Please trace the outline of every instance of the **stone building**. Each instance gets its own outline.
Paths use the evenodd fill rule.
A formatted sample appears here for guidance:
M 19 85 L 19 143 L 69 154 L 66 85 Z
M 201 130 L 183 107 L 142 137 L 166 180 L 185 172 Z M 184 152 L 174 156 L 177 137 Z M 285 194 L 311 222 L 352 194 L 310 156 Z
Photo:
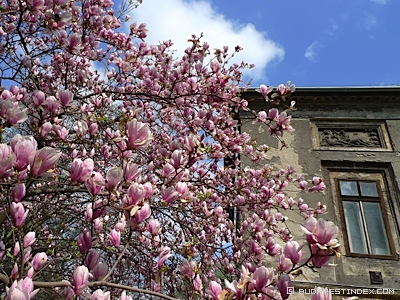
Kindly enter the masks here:
M 322 177 L 326 185 L 325 193 L 302 195 L 313 204 L 319 201 L 327 205 L 328 213 L 323 218 L 332 221 L 340 227 L 339 239 L 342 257 L 338 260 L 335 268 L 321 269 L 318 273 L 310 270 L 295 278 L 297 291 L 308 291 L 315 286 L 325 286 L 342 295 L 333 297 L 341 300 L 345 296 L 355 295 L 362 299 L 400 299 L 400 264 L 399 260 L 400 246 L 400 189 L 400 87 L 321 87 L 319 88 L 296 88 L 296 92 L 288 99 L 296 101 L 297 110 L 289 112 L 292 117 L 292 126 L 296 129 L 292 134 L 287 134 L 282 138 L 289 147 L 283 148 L 278 140 L 271 137 L 267 129 L 262 133 L 258 132 L 260 124 L 253 124 L 253 114 L 241 112 L 240 119 L 242 130 L 248 132 L 261 144 L 266 144 L 273 148 L 267 155 L 274 166 L 294 166 L 297 172 L 309 179 L 316 175 Z M 269 106 L 261 95 L 253 90 L 249 90 L 244 96 L 249 102 L 250 109 L 255 111 L 268 110 Z M 247 165 L 252 164 L 243 157 L 242 164 Z

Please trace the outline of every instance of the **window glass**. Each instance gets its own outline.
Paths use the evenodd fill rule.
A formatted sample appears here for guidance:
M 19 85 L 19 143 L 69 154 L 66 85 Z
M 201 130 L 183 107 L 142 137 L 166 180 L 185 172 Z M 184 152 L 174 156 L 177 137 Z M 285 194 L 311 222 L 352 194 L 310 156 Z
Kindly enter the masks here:
M 361 217 L 359 204 L 358 202 L 344 201 L 343 200 L 343 204 L 345 219 L 349 241 L 350 251 L 356 253 L 368 254 L 368 251 L 365 239 L 365 235 Z
M 356 181 L 340 181 L 340 187 L 341 195 L 346 196 L 358 196 L 357 183 Z
M 371 246 L 372 254 L 379 255 L 390 255 L 390 251 L 388 243 L 385 229 L 380 208 L 380 204 L 375 202 L 363 202 L 363 205 L 367 228 Z
M 375 182 L 359 182 L 362 196 L 371 197 L 379 197 L 377 189 L 376 184 Z

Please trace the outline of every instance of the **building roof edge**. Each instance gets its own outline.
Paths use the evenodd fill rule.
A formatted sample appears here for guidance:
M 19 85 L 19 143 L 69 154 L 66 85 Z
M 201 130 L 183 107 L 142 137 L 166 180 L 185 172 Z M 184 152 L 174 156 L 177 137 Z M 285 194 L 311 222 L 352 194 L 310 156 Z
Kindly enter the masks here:
M 296 91 L 307 92 L 318 92 L 316 91 L 325 92 L 346 92 L 353 91 L 355 92 L 360 91 L 358 92 L 367 91 L 389 91 L 394 92 L 392 91 L 400 92 L 400 85 L 391 85 L 389 86 L 314 86 L 316 87 L 308 86 L 296 86 Z M 259 87 L 251 87 L 246 90 L 249 92 L 255 92 L 255 90 Z

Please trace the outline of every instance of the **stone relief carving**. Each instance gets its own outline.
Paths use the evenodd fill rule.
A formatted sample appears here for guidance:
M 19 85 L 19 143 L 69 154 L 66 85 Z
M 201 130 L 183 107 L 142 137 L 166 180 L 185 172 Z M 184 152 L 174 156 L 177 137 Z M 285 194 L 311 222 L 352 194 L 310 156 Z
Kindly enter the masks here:
M 320 146 L 333 147 L 365 147 L 382 148 L 381 142 L 379 138 L 379 134 L 377 129 L 340 129 L 342 130 L 334 129 L 319 129 L 320 142 Z

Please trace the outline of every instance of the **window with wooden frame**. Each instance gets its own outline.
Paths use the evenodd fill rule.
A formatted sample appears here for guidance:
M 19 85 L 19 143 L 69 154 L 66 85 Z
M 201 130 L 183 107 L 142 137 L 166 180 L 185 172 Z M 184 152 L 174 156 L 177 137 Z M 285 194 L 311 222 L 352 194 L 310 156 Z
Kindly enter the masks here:
M 335 178 L 336 188 L 336 193 L 340 200 L 340 207 L 343 223 L 346 250 L 347 254 L 351 256 L 394 258 L 395 254 L 392 237 L 387 218 L 387 206 L 385 203 L 385 198 L 382 191 L 384 182 L 382 174 L 365 174 L 357 176 L 352 176 L 348 173 L 342 178 Z

